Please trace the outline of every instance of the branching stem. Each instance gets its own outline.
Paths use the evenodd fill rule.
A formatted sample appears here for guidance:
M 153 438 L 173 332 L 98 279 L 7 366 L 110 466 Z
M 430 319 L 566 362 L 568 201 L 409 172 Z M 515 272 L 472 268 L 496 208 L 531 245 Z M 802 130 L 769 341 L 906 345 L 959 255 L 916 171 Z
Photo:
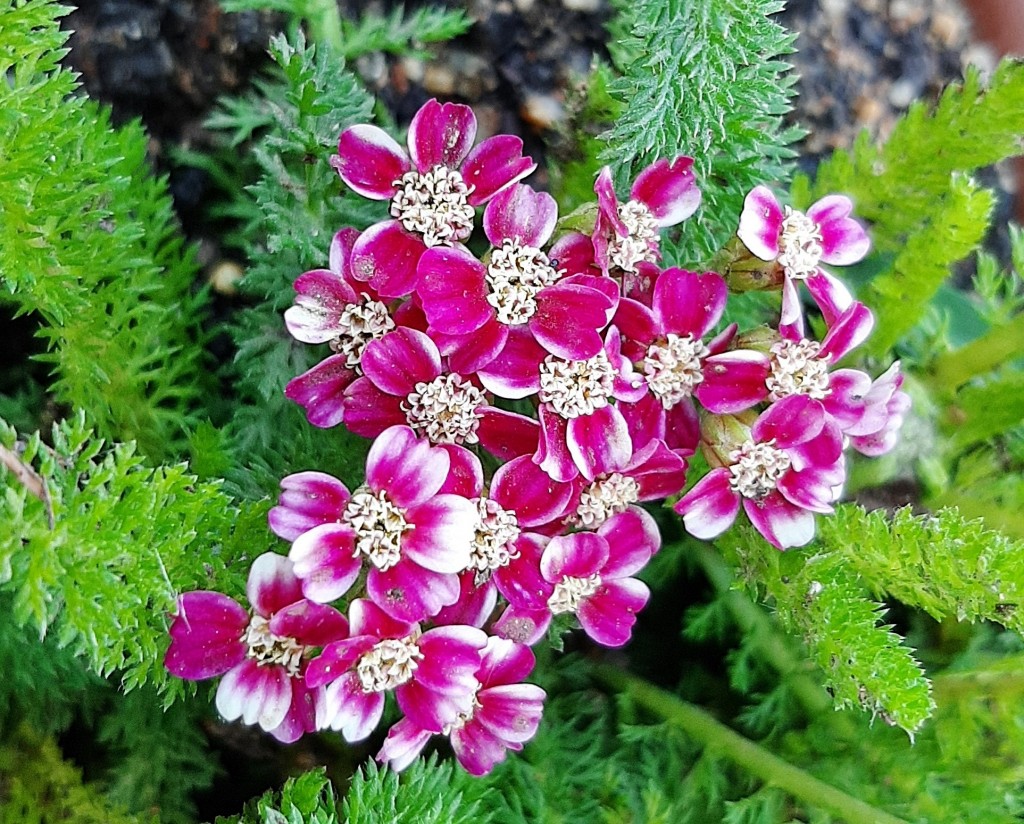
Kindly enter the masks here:
M 769 785 L 778 787 L 803 802 L 832 814 L 848 824 L 908 824 L 904 820 L 870 805 L 815 777 L 804 770 L 791 764 L 721 723 L 705 711 L 614 666 L 598 665 L 594 671 L 599 680 L 635 701 L 639 705 L 677 727 L 715 753 L 732 761 Z

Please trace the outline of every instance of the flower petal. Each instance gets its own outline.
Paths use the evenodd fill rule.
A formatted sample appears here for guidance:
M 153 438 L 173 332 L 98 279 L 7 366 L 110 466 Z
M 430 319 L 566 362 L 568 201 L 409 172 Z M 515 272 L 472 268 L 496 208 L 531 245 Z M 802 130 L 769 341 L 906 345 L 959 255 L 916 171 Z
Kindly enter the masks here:
M 303 599 L 277 612 L 267 625 L 271 633 L 279 637 L 293 638 L 304 647 L 323 647 L 330 643 L 346 638 L 348 634 L 348 621 L 344 615 L 332 607 Z
M 379 389 L 370 378 L 364 376 L 354 381 L 345 391 L 343 420 L 347 429 L 357 435 L 367 438 L 375 438 L 388 428 L 397 425 L 404 425 L 408 423 L 408 419 L 402 407 L 406 397 L 386 393 Z
M 701 404 L 709 411 L 716 414 L 734 414 L 751 408 L 768 397 L 766 381 L 771 369 L 771 362 L 767 355 L 757 351 L 739 349 L 708 357 L 703 364 L 703 381 L 697 387 L 695 393 Z
M 296 296 L 294 305 L 285 311 L 284 316 L 286 326 L 290 334 L 299 341 L 312 344 L 324 343 L 339 335 L 340 330 L 340 316 L 347 306 L 357 302 L 358 297 L 353 287 L 335 272 L 319 269 L 306 272 L 297 278 L 294 285 Z
M 602 580 L 623 578 L 633 575 L 641 570 L 661 546 L 660 532 L 652 516 L 638 507 L 632 506 L 624 511 L 613 515 L 600 526 L 596 533 L 605 539 L 609 548 L 609 557 L 601 572 Z
M 726 304 L 728 289 L 723 279 L 715 273 L 698 273 L 673 267 L 663 271 L 654 286 L 653 310 L 664 333 L 672 333 L 682 336 L 689 334 L 698 339 L 703 337 L 720 319 Z
M 747 499 L 743 501 L 744 508 L 754 527 L 775 547 L 781 549 L 806 545 L 813 539 L 815 532 L 814 513 L 788 502 L 779 492 L 771 492 L 764 498 L 758 501 Z
M 562 282 L 543 289 L 536 295 L 537 310 L 527 324 L 539 344 L 552 354 L 567 360 L 585 360 L 594 356 L 601 350 L 603 343 L 599 330 L 607 324 L 609 311 L 613 305 L 602 292 L 584 286 Z
M 446 451 L 432 446 L 427 441 L 418 439 L 412 429 L 406 426 L 393 426 L 379 435 L 371 447 L 366 460 L 366 483 L 375 492 L 386 492 L 390 500 L 399 507 L 411 507 L 426 501 L 435 494 L 445 482 L 450 466 L 450 457 Z
M 760 443 L 774 441 L 777 447 L 783 449 L 810 441 L 820 433 L 825 423 L 825 414 L 820 402 L 805 395 L 792 395 L 776 402 L 760 415 L 753 425 L 751 431 L 753 438 Z
M 292 561 L 285 557 L 272 552 L 262 554 L 253 561 L 248 575 L 246 591 L 248 600 L 258 615 L 268 618 L 279 610 L 302 599 L 302 586 L 293 569 Z
M 526 184 L 516 184 L 501 191 L 494 196 L 484 211 L 483 222 L 485 234 L 493 246 L 500 247 L 505 239 L 515 240 L 522 245 L 540 249 L 552 235 L 557 221 L 557 203 L 549 193 L 536 191 Z
M 404 230 L 400 222 L 393 220 L 386 220 L 371 226 L 362 233 L 356 242 L 352 255 L 352 267 L 354 278 L 368 282 L 383 298 L 394 298 L 408 296 L 417 286 L 417 265 L 426 248 L 421 238 Z
M 589 637 L 601 645 L 613 648 L 622 646 L 629 641 L 632 629 L 636 621 L 636 613 L 646 605 L 650 595 L 648 587 L 642 582 L 633 578 L 624 578 L 603 583 L 597 592 L 582 601 L 576 611 L 579 622 Z
M 541 428 L 535 419 L 494 407 L 484 407 L 480 410 L 481 418 L 477 435 L 482 446 L 491 454 L 503 461 L 509 461 L 521 455 L 531 455 L 536 451 Z
M 328 474 L 315 471 L 307 471 L 286 476 L 280 484 L 282 490 L 277 505 L 270 510 L 268 519 L 271 530 L 280 537 L 292 541 L 304 532 L 324 523 L 335 522 L 340 519 L 350 497 L 347 487 L 339 480 Z
M 676 225 L 692 215 L 700 205 L 701 193 L 696 184 L 693 172 L 693 157 L 678 156 L 670 162 L 663 158 L 650 165 L 638 175 L 631 189 L 631 199 L 644 203 L 650 210 L 661 228 Z
M 305 408 L 308 421 L 319 428 L 330 428 L 341 422 L 344 416 L 344 393 L 349 385 L 356 377 L 356 373 L 347 363 L 348 359 L 345 354 L 336 354 L 328 357 L 306 372 L 287 383 L 284 395 Z
M 412 529 L 403 536 L 402 545 L 403 554 L 424 568 L 441 573 L 460 573 L 469 565 L 471 558 L 471 544 L 479 518 L 475 505 L 463 496 L 448 494 L 439 494 L 425 502 L 407 510 L 406 518 Z
M 741 214 L 737 233 L 740 239 L 755 256 L 766 261 L 775 260 L 779 254 L 779 241 L 784 215 L 783 210 L 772 192 L 766 186 L 760 185 L 749 191 L 744 201 L 744 207 Z
M 547 354 L 526 327 L 510 327 L 505 345 L 495 358 L 476 374 L 484 387 L 500 397 L 511 399 L 517 399 L 526 397 L 537 392 L 540 386 L 540 377 L 539 366 Z
M 291 680 L 284 669 L 279 666 L 262 666 L 252 659 L 247 659 L 226 674 L 218 686 L 215 701 L 217 709 L 225 719 L 232 721 L 241 717 L 244 723 L 251 725 L 257 723 L 265 731 L 273 730 L 283 722 L 291 704 L 292 695 Z
M 517 684 L 529 676 L 535 666 L 536 657 L 528 646 L 495 636 L 488 638 L 476 676 L 480 683 L 482 689 L 488 689 L 496 686 Z
M 423 730 L 407 718 L 402 718 L 391 727 L 380 750 L 375 757 L 378 762 L 385 763 L 396 772 L 400 772 L 410 765 L 420 753 L 432 735 L 430 731 Z
M 552 479 L 527 455 L 520 455 L 499 467 L 493 475 L 490 494 L 504 509 L 513 511 L 521 527 L 532 527 L 549 523 L 563 514 L 572 496 L 572 486 L 567 483 L 560 483 Z
M 504 741 L 519 743 L 526 742 L 534 736 L 540 721 L 546 692 L 535 684 L 509 683 L 481 690 L 477 697 L 481 704 L 474 714 L 472 721 L 481 725 Z M 513 643 L 503 639 L 496 639 L 505 643 Z M 519 644 L 519 649 L 529 650 Z
M 533 459 L 552 479 L 562 482 L 569 482 L 578 477 L 580 472 L 567 445 L 568 422 L 543 404 L 539 409 L 540 423 L 540 437 Z
M 724 467 L 712 470 L 706 475 L 674 505 L 673 509 L 682 516 L 687 533 L 704 540 L 716 537 L 725 531 L 733 523 L 740 509 L 740 497 L 731 487 L 729 470 Z
M 848 197 L 840 195 L 829 195 L 819 200 L 807 210 L 807 217 L 817 223 L 822 236 L 823 262 L 833 265 L 849 265 L 860 261 L 867 253 L 870 248 L 870 240 L 864 228 L 856 221 L 849 216 L 854 206 Z
M 874 316 L 864 304 L 854 301 L 840 316 L 830 328 L 822 340 L 819 356 L 833 363 L 839 360 L 866 340 L 874 326 Z
M 362 371 L 378 388 L 390 394 L 404 398 L 414 391 L 417 383 L 431 381 L 441 374 L 441 356 L 434 342 L 424 333 L 414 329 L 399 327 L 381 337 L 367 342 L 361 361 Z
M 511 135 L 495 135 L 476 146 L 470 153 L 462 167 L 462 176 L 467 185 L 474 187 L 468 199 L 470 204 L 474 206 L 482 205 L 504 188 L 524 178 L 536 169 L 536 163 L 530 158 L 522 156 L 523 142 L 521 138 Z
M 568 450 L 580 474 L 589 481 L 601 474 L 608 473 L 627 464 L 632 454 L 633 446 L 627 422 L 615 406 L 607 406 L 597 409 L 592 413 L 569 420 L 566 432 L 566 442 Z
M 330 727 L 335 730 L 340 730 L 345 741 L 351 743 L 361 741 L 369 736 L 380 722 L 385 704 L 385 693 L 375 692 L 367 693 L 363 691 L 358 678 L 354 673 L 349 673 L 326 688 L 325 695 L 323 717 L 318 718 L 318 728 Z
M 163 661 L 167 670 L 178 677 L 190 680 L 200 680 L 223 674 L 242 662 L 246 655 L 246 648 L 240 639 L 249 622 L 249 614 L 243 607 L 226 595 L 208 591 L 196 591 L 182 594 L 178 599 L 177 612 L 169 630 L 171 642 Z
M 359 194 L 370 199 L 381 200 L 389 199 L 395 192 L 394 182 L 411 169 L 411 164 L 402 147 L 382 129 L 368 124 L 358 124 L 347 129 L 339 136 L 338 155 L 331 157 L 331 164 L 347 185 Z
M 608 561 L 610 552 L 608 542 L 600 535 L 590 532 L 579 532 L 552 538 L 545 549 L 541 558 L 540 571 L 545 580 L 555 585 L 565 577 L 584 578 L 600 573 Z
M 367 594 L 387 615 L 399 621 L 419 622 L 435 615 L 444 607 L 455 603 L 461 593 L 458 575 L 430 571 L 405 558 L 386 570 L 371 568 L 367 577 Z
M 427 250 L 419 260 L 417 292 L 431 328 L 447 334 L 462 335 L 473 332 L 495 316 L 495 310 L 487 301 L 486 267 L 464 248 L 438 246 Z
M 302 583 L 302 594 L 307 598 L 318 603 L 328 603 L 341 597 L 347 592 L 358 577 L 361 569 L 361 557 L 355 553 L 355 532 L 349 524 L 323 524 L 301 535 L 293 542 L 289 557 L 294 564 L 294 571 Z
M 477 125 L 476 118 L 471 108 L 463 104 L 447 103 L 441 104 L 435 99 L 430 99 L 415 114 L 409 126 L 408 143 L 411 159 L 420 173 L 426 173 L 436 166 L 444 166 L 456 170 L 468 154 L 476 137 Z
M 451 745 L 457 760 L 469 774 L 478 777 L 487 774 L 499 763 L 505 760 L 508 747 L 498 736 L 483 725 L 472 721 L 450 732 Z

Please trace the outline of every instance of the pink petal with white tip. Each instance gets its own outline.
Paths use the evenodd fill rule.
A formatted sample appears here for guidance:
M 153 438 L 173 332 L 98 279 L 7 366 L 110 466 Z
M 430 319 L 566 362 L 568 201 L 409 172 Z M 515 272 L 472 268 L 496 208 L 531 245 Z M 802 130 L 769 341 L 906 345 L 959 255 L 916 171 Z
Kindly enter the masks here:
M 307 471 L 286 476 L 281 482 L 281 492 L 277 505 L 271 509 L 268 518 L 271 530 L 280 537 L 290 541 L 307 531 L 324 523 L 335 522 L 340 519 L 350 497 L 347 487 L 339 480 L 328 474 L 315 471 Z
M 775 260 L 779 254 L 779 238 L 784 217 L 783 210 L 773 193 L 766 186 L 760 185 L 749 191 L 744 201 L 744 207 L 741 214 L 737 233 L 740 239 L 755 256 L 766 261 Z
M 321 690 L 312 691 L 307 688 L 302 678 L 291 679 L 292 699 L 287 713 L 281 724 L 269 731 L 272 736 L 280 742 L 286 744 L 293 743 L 301 738 L 304 734 L 316 731 L 316 704 L 322 694 Z
M 441 694 L 425 687 L 415 680 L 396 688 L 395 692 L 398 705 L 404 714 L 415 724 L 434 733 L 440 733 L 447 726 L 456 722 L 461 715 L 471 713 L 473 706 L 473 693 Z
M 484 212 L 483 223 L 485 234 L 493 246 L 500 247 L 505 239 L 516 240 L 519 244 L 539 249 L 546 243 L 553 233 L 557 220 L 557 203 L 549 193 L 536 191 L 526 184 L 516 184 L 503 190 L 493 197 Z
M 789 502 L 779 492 L 772 492 L 759 501 L 747 499 L 743 501 L 744 508 L 751 522 L 767 541 L 779 549 L 784 549 L 806 545 L 813 539 L 815 532 L 815 523 L 813 513 Z
M 477 377 L 486 389 L 501 397 L 509 399 L 520 399 L 536 393 L 540 386 L 539 365 L 548 354 L 525 327 L 514 327 L 509 329 L 505 345 L 500 353 L 485 367 L 479 370 Z
M 341 597 L 347 592 L 358 577 L 361 567 L 361 557 L 354 553 L 355 532 L 349 524 L 324 524 L 300 535 L 293 543 L 289 556 L 294 565 L 295 574 L 302 581 L 302 593 L 306 598 L 319 603 L 328 603 Z
M 365 376 L 384 392 L 404 398 L 415 389 L 416 383 L 429 382 L 441 374 L 441 356 L 434 342 L 423 332 L 403 327 L 399 327 L 381 337 L 368 342 L 363 353 L 361 364 Z
M 870 239 L 862 226 L 849 216 L 853 208 L 852 202 L 847 197 L 840 195 L 829 195 L 816 202 L 807 211 L 807 216 L 818 225 L 822 236 L 823 262 L 833 265 L 848 265 L 861 261 L 870 248 Z
M 395 426 L 386 430 L 377 437 L 368 454 L 366 462 L 366 483 L 375 492 L 385 491 L 392 502 L 401 508 L 415 506 L 433 497 L 445 482 L 450 466 L 450 457 L 445 450 L 432 447 L 427 441 L 418 439 L 411 428 L 404 426 Z
M 269 617 L 275 612 L 302 599 L 302 588 L 299 580 L 293 570 L 293 563 L 287 558 L 272 552 L 262 554 L 253 561 L 248 575 L 246 591 L 248 599 L 256 613 L 264 617 Z
M 434 627 L 422 635 L 418 642 L 419 649 L 424 655 L 414 675 L 416 681 L 430 690 L 447 695 L 471 694 L 480 686 L 476 675 L 488 637 L 481 629 L 465 625 Z
M 560 482 L 573 481 L 581 473 L 567 444 L 568 421 L 549 409 L 545 403 L 539 408 L 540 425 L 540 436 L 533 460 L 553 479 Z
M 375 757 L 378 762 L 385 763 L 398 773 L 408 767 L 418 756 L 433 734 L 419 727 L 407 718 L 402 718 L 391 727 L 380 750 Z
M 809 468 L 801 472 L 787 472 L 777 483 L 778 492 L 789 502 L 803 509 L 828 515 L 834 511 L 832 504 L 834 498 L 832 487 L 835 480 L 833 472 Z
M 340 329 L 340 316 L 347 306 L 358 301 L 358 296 L 353 288 L 337 274 L 328 270 L 321 269 L 305 272 L 296 279 L 294 286 L 296 293 L 295 304 L 284 312 L 285 324 L 290 334 L 299 341 L 312 344 L 324 343 L 338 336 Z
M 687 463 L 679 454 L 671 450 L 662 439 L 653 439 L 643 449 L 635 451 L 626 467 L 622 469 L 622 473 L 634 479 L 639 485 L 639 501 L 647 501 L 669 497 L 678 493 L 685 483 Z
M 580 474 L 588 480 L 592 480 L 599 475 L 623 466 L 628 462 L 634 450 L 627 423 L 617 408 L 611 405 L 596 409 L 593 413 L 570 419 L 566 431 L 566 442 L 568 450 Z
M 406 519 L 412 528 L 403 536 L 402 549 L 404 555 L 426 569 L 442 573 L 459 573 L 469 565 L 471 558 L 471 545 L 478 520 L 477 508 L 471 501 L 459 495 L 439 494 L 425 502 L 407 510 Z
M 411 169 L 410 161 L 402 147 L 382 129 L 372 125 L 361 124 L 346 129 L 339 138 L 338 155 L 331 158 L 331 163 L 346 184 L 359 194 L 370 199 L 381 200 L 389 199 L 395 192 L 394 182 Z
M 322 711 L 317 720 L 318 728 L 330 728 L 341 732 L 345 741 L 351 743 L 363 740 L 369 736 L 380 722 L 385 704 L 384 693 L 363 691 L 358 677 L 353 673 L 348 673 L 326 688 Z
M 535 656 L 528 646 L 495 636 L 488 638 L 476 676 L 484 690 L 501 685 L 518 684 L 532 672 L 536 662 Z
M 471 108 L 463 104 L 447 103 L 441 104 L 435 99 L 430 99 L 415 114 L 409 126 L 408 141 L 411 158 L 419 173 L 426 173 L 436 166 L 444 166 L 455 170 L 467 156 L 476 137 L 477 121 Z
M 584 578 L 600 573 L 608 561 L 610 552 L 607 540 L 593 532 L 579 532 L 552 538 L 545 549 L 540 561 L 540 571 L 545 580 L 555 585 L 565 577 Z
M 506 742 L 524 743 L 534 737 L 542 715 L 543 705 L 546 694 L 544 690 L 532 684 L 514 683 L 506 683 L 480 691 L 479 698 L 481 705 L 473 715 L 473 720 Z M 528 651 L 528 647 L 520 646 L 520 649 Z M 504 639 L 495 639 L 507 643 L 511 643 Z
M 464 248 L 438 246 L 427 250 L 419 260 L 417 292 L 431 328 L 449 335 L 464 335 L 475 331 L 495 315 L 495 310 L 487 301 L 486 267 Z
M 858 370 L 848 369 L 840 369 L 831 373 L 829 377 L 830 394 L 822 401 L 823 406 L 845 432 L 863 417 L 865 410 L 864 397 L 871 385 L 870 376 Z
M 712 470 L 706 475 L 674 505 L 673 509 L 682 516 L 685 527 L 688 533 L 700 539 L 710 539 L 718 536 L 732 525 L 740 508 L 740 496 L 731 487 L 729 470 L 725 468 L 718 468 Z
M 860 302 L 853 302 L 841 315 L 829 329 L 822 341 L 819 356 L 825 358 L 834 363 L 843 357 L 866 340 L 874 326 L 874 317 L 868 308 Z
M 552 614 L 547 607 L 533 609 L 516 604 L 511 604 L 492 626 L 492 631 L 500 637 L 531 646 L 543 638 L 552 620 Z
M 853 303 L 853 298 L 848 288 L 839 280 L 821 268 L 807 278 L 808 289 L 822 313 L 827 324 L 834 324 L 838 319 Z
M 674 160 L 660 159 L 643 170 L 636 179 L 631 189 L 631 199 L 644 203 L 650 210 L 661 228 L 676 225 L 692 215 L 700 205 L 701 193 L 696 184 L 692 169 L 693 158 L 678 155 Z
M 449 474 L 439 493 L 451 494 L 469 498 L 478 497 L 482 492 L 484 480 L 482 465 L 479 458 L 472 452 L 463 446 L 452 444 L 438 444 L 439 448 L 443 449 L 449 454 L 450 462 Z
M 500 191 L 530 174 L 536 167 L 536 163 L 530 158 L 522 156 L 523 144 L 521 138 L 510 135 L 495 135 L 476 146 L 470 153 L 462 167 L 462 176 L 467 185 L 474 187 L 468 198 L 469 203 L 474 206 L 482 205 Z
M 348 636 L 348 622 L 344 615 L 332 607 L 303 599 L 277 612 L 269 622 L 268 628 L 275 636 L 292 638 L 302 645 L 310 647 L 323 647 L 330 643 L 343 639 Z
M 723 313 L 728 295 L 728 290 L 723 279 L 715 273 L 698 273 L 670 267 L 661 274 L 654 287 L 654 312 L 663 332 L 702 338 L 718 321 Z
M 527 325 L 539 344 L 552 354 L 567 360 L 585 360 L 594 356 L 602 349 L 603 342 L 600 330 L 607 324 L 609 311 L 612 307 L 606 296 L 597 290 L 563 281 L 540 291 L 536 297 L 537 310 Z
M 418 263 L 426 248 L 420 237 L 405 231 L 398 220 L 386 220 L 371 226 L 362 233 L 355 245 L 352 255 L 352 266 L 353 276 L 362 281 L 367 281 L 383 298 L 394 298 L 408 296 L 417 286 L 417 269 Z
M 345 227 L 334 234 L 329 249 L 329 270 L 343 276 L 345 280 L 351 279 L 351 256 L 354 245 L 360 234 L 359 230 L 352 227 Z M 376 299 L 375 295 L 369 296 Z
M 241 718 L 248 725 L 257 724 L 267 732 L 280 725 L 288 712 L 291 703 L 292 691 L 289 676 L 281 666 L 260 666 L 254 659 L 247 659 L 225 675 L 218 686 L 215 702 L 217 709 L 224 718 L 231 721 Z
M 285 396 L 303 407 L 310 423 L 320 428 L 331 428 L 341 422 L 344 416 L 344 392 L 356 377 L 356 373 L 348 364 L 346 354 L 336 354 L 330 356 L 303 374 L 289 381 L 284 392 Z
M 638 507 L 632 506 L 622 512 L 614 514 L 599 527 L 597 534 L 605 539 L 609 548 L 609 557 L 601 572 L 602 580 L 622 578 L 633 575 L 641 570 L 661 546 L 660 532 L 652 516 Z
M 530 609 L 546 609 L 546 603 L 552 592 L 552 585 L 541 576 L 540 561 L 549 539 L 533 533 L 522 533 L 514 544 L 520 555 L 512 559 L 509 564 L 494 571 L 493 579 L 502 595 L 511 603 Z
M 497 735 L 481 724 L 471 722 L 451 732 L 450 739 L 455 756 L 464 769 L 471 775 L 480 777 L 488 773 L 499 763 L 505 760 L 508 747 Z
M 611 230 L 623 237 L 628 236 L 629 232 L 618 213 L 618 199 L 615 192 L 610 167 L 605 165 L 600 171 L 595 181 L 594 190 L 598 197 L 598 204 L 601 218 L 608 223 Z
M 582 601 L 576 611 L 580 624 L 591 639 L 604 646 L 614 648 L 622 646 L 629 641 L 632 629 L 636 621 L 636 613 L 646 605 L 650 595 L 648 586 L 633 577 L 603 582 L 597 592 Z

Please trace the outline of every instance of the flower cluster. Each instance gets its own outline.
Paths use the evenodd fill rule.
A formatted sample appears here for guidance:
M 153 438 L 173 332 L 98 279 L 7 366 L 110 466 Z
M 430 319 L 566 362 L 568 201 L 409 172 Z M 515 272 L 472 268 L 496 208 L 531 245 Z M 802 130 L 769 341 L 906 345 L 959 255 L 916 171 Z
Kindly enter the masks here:
M 660 232 L 692 216 L 701 199 L 688 157 L 657 161 L 641 173 L 620 201 L 607 168 L 597 177 L 591 232 L 561 231 L 554 198 L 521 182 L 534 168 L 517 137 L 499 135 L 474 146 L 476 121 L 469 107 L 429 101 L 411 121 L 407 150 L 376 126 L 358 125 L 343 132 L 332 165 L 348 188 L 388 204 L 389 218 L 366 229 L 342 228 L 331 242 L 328 267 L 300 274 L 284 323 L 297 341 L 329 345 L 330 355 L 286 387 L 316 427 L 342 426 L 371 440 L 363 482 L 354 488 L 323 472 L 307 471 L 285 477 L 269 528 L 291 545 L 287 556 L 261 556 L 249 576 L 250 613 L 223 595 L 201 592 L 181 596 L 166 667 L 186 679 L 224 675 L 216 699 L 223 715 L 259 725 L 284 741 L 327 727 L 356 742 L 375 731 L 390 693 L 403 715 L 391 728 L 378 757 L 400 770 L 436 735 L 447 736 L 459 761 L 473 774 L 483 774 L 536 733 L 545 695 L 529 678 L 535 645 L 559 615 L 575 620 L 595 643 L 614 648 L 626 643 L 650 592 L 636 576 L 661 546 L 655 519 L 639 504 L 678 496 L 686 487 L 688 460 L 700 449 L 711 468 L 674 506 L 691 535 L 708 539 L 727 529 L 742 507 L 752 524 L 777 548 L 805 545 L 814 535 L 814 514 L 830 512 L 844 482 L 846 446 L 877 455 L 891 448 L 908 404 L 897 365 L 879 378 L 835 365 L 869 335 L 873 317 L 822 264 L 852 264 L 867 252 L 868 240 L 843 196 L 825 198 L 803 213 L 781 206 L 764 186 L 750 192 L 738 227 L 746 266 L 783 290 L 778 328 L 721 328 L 732 281 L 716 273 L 661 267 Z M 804 281 L 825 322 L 820 340 L 806 334 L 798 282 Z M 481 218 L 480 245 L 467 245 Z

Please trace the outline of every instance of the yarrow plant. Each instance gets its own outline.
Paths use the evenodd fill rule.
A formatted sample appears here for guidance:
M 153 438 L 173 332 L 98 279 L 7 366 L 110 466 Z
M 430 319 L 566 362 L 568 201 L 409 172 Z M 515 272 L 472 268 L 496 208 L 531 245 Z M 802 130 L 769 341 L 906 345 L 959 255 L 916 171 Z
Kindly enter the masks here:
M 179 600 L 165 666 L 184 679 L 224 676 L 216 693 L 218 710 L 289 741 L 314 730 L 334 729 L 352 743 L 375 732 L 391 694 L 400 712 L 377 757 L 402 770 L 435 735 L 448 738 L 459 762 L 472 774 L 483 775 L 533 736 L 541 722 L 545 693 L 529 682 L 535 659 L 531 647 L 575 620 L 594 643 L 613 648 L 626 645 L 650 593 L 637 576 L 662 545 L 655 518 L 641 505 L 668 500 L 691 536 L 719 536 L 742 512 L 768 543 L 782 550 L 807 544 L 844 489 L 847 447 L 875 456 L 891 449 L 909 404 L 897 363 L 878 379 L 838 364 L 869 337 L 874 317 L 825 266 L 855 264 L 870 245 L 847 197 L 831 194 L 803 212 L 781 205 L 766 185 L 749 192 L 722 273 L 661 266 L 661 232 L 693 216 L 702 200 L 690 157 L 657 160 L 640 173 L 621 202 L 607 167 L 597 176 L 590 232 L 561 230 L 556 199 L 521 182 L 535 167 L 516 136 L 498 135 L 474 147 L 477 123 L 470 107 L 431 100 L 412 119 L 406 149 L 378 127 L 360 124 L 342 132 L 331 164 L 346 187 L 369 199 L 388 201 L 390 218 L 364 229 L 341 227 L 327 251 L 327 267 L 300 274 L 284 322 L 298 342 L 330 345 L 330 356 L 289 383 L 286 392 L 319 428 L 339 426 L 372 440 L 362 482 L 354 487 L 315 468 L 285 477 L 268 523 L 290 547 L 286 555 L 257 558 L 249 577 L 250 612 L 217 592 L 186 592 Z M 781 289 L 781 313 L 773 328 L 740 329 L 724 322 L 730 294 L 753 287 Z M 801 281 L 822 321 L 808 331 Z M 708 467 L 702 477 L 687 477 L 690 462 L 699 451 Z

